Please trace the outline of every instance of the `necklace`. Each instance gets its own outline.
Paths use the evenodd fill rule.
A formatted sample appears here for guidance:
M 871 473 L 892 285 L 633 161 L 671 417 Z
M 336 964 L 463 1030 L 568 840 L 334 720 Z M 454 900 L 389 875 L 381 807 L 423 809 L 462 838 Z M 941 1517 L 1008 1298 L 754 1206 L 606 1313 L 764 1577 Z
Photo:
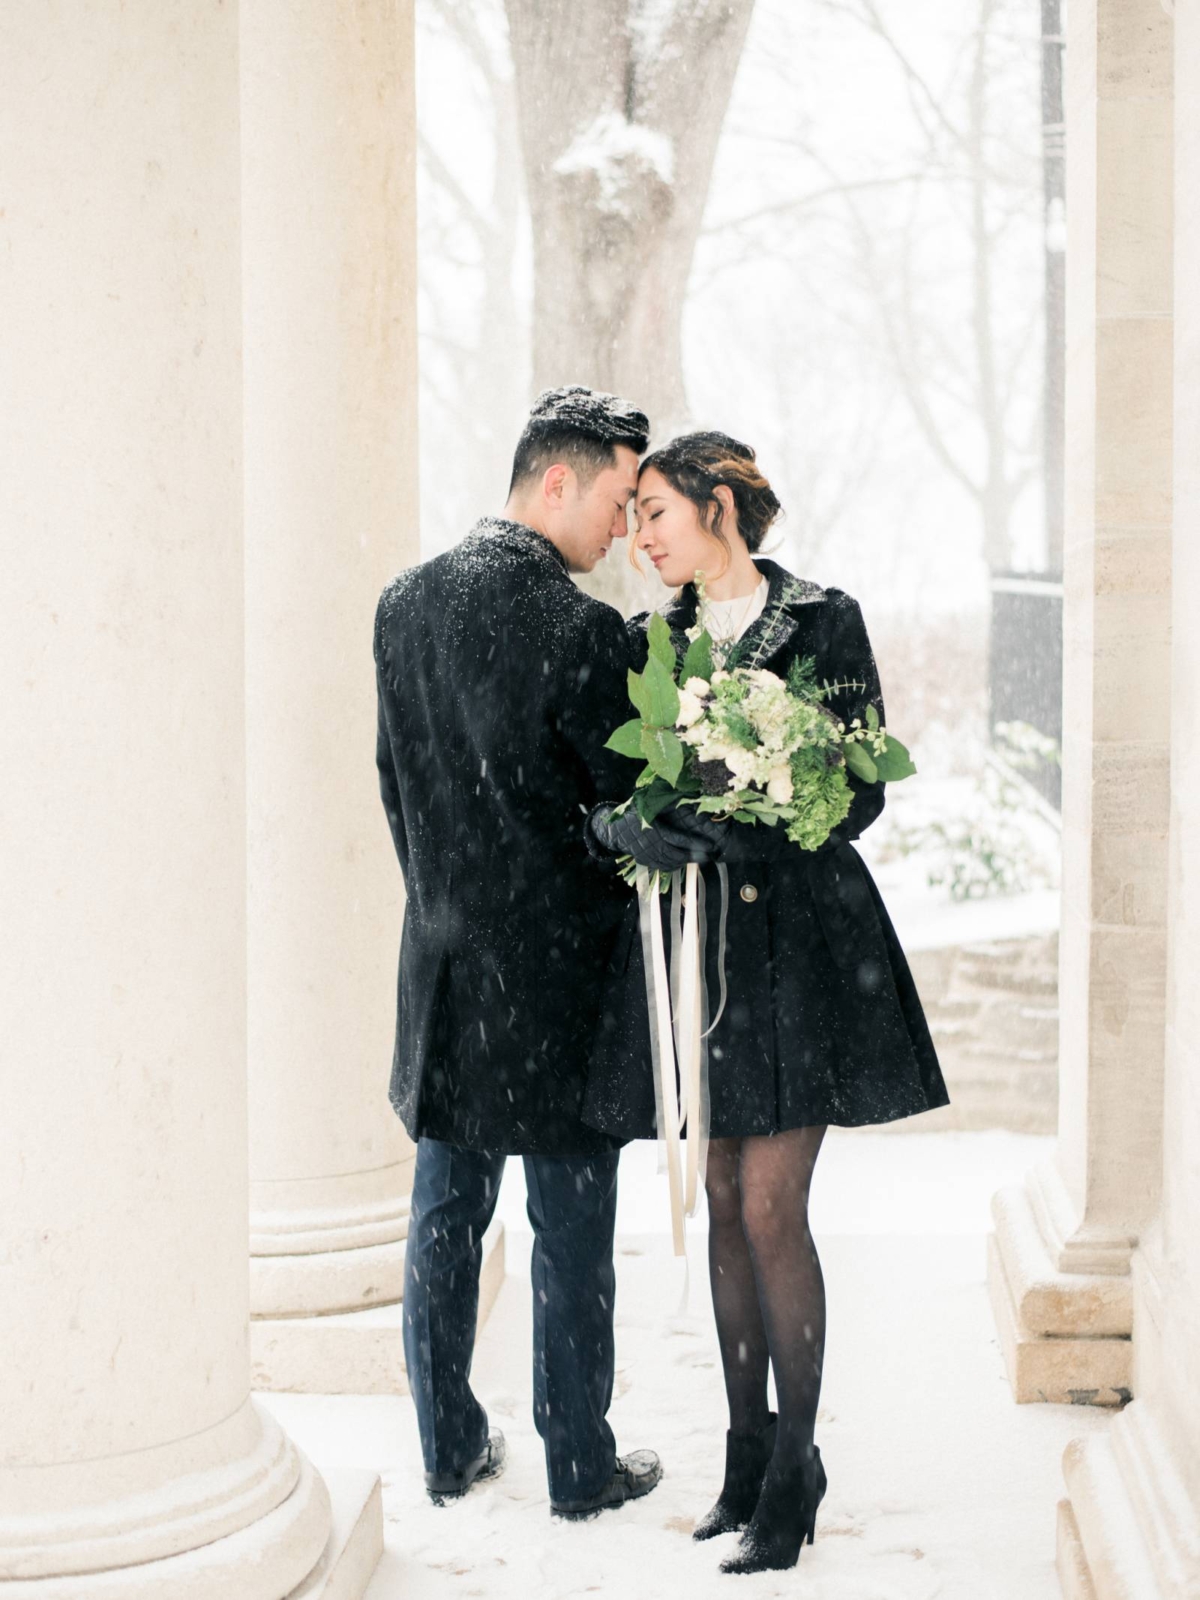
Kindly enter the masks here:
M 734 616 L 733 607 L 736 601 L 714 601 L 705 596 L 702 607 L 702 621 L 714 643 L 728 644 L 736 640 L 744 628 L 763 587 L 764 579 L 745 597 L 740 613 Z M 717 612 L 716 607 L 729 608 L 727 616 Z M 713 624 L 724 624 L 719 627 Z

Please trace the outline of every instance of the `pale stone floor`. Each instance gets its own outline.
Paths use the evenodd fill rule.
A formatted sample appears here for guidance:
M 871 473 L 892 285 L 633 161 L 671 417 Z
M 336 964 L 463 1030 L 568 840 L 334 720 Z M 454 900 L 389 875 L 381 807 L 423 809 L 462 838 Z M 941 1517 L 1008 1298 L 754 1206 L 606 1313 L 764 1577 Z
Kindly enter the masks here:
M 1068 1439 L 1109 1425 L 1109 1414 L 1087 1409 L 1012 1404 L 983 1285 L 988 1197 L 1045 1153 L 1049 1141 L 1003 1134 L 856 1134 L 830 1135 L 812 1198 L 829 1293 L 829 1341 L 819 1437 L 831 1482 L 813 1545 L 793 1572 L 734 1579 L 715 1570 L 732 1538 L 696 1546 L 687 1535 L 718 1487 L 723 1447 L 723 1395 L 707 1296 L 701 1218 L 692 1223 L 686 1308 L 683 1270 L 658 1227 L 665 1202 L 648 1147 L 635 1147 L 623 1166 L 618 1251 L 618 1373 L 612 1419 L 620 1447 L 652 1446 L 664 1457 L 665 1480 L 647 1499 L 580 1526 L 549 1519 L 541 1450 L 529 1413 L 528 1233 L 521 1231 L 521 1165 L 511 1162 L 501 1208 L 509 1227 L 509 1275 L 477 1350 L 476 1389 L 510 1442 L 510 1466 L 502 1479 L 439 1511 L 424 1500 L 412 1407 L 407 1399 L 279 1395 L 262 1397 L 321 1467 L 370 1466 L 383 1475 L 387 1546 L 367 1600 L 614 1595 L 630 1600 L 685 1593 L 693 1600 L 730 1593 L 854 1600 L 1057 1600 L 1053 1562 L 1055 1505 L 1062 1493 L 1060 1457 Z

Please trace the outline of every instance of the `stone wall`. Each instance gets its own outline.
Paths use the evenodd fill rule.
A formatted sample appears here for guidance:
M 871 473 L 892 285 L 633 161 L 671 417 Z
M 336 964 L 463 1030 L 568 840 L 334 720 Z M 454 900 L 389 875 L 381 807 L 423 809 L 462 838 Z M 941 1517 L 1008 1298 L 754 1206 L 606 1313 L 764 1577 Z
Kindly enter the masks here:
M 975 1130 L 998 1128 L 1024 1133 L 1053 1134 L 1057 1121 L 1058 1069 L 1058 1006 L 1057 935 L 1034 936 L 910 952 L 909 958 L 951 1096 L 951 1105 L 888 1126 L 896 1131 Z

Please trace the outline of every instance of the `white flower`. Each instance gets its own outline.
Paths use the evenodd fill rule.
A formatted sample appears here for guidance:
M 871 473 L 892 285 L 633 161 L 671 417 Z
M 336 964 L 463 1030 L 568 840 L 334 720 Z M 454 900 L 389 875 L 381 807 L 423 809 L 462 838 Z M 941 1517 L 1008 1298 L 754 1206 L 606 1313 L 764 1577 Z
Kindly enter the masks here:
M 708 682 L 698 676 L 693 676 L 687 680 L 683 687 L 684 691 L 699 698 L 703 698 L 709 694 L 710 686 Z
M 784 805 L 790 803 L 793 797 L 793 782 L 789 765 L 781 765 L 772 769 L 766 791 L 769 798 L 779 804 Z
M 738 787 L 744 787 L 753 780 L 756 763 L 756 753 L 738 746 L 730 749 L 724 757 L 725 764 L 733 776 Z
M 703 716 L 705 707 L 701 698 L 687 687 L 679 691 L 679 709 L 676 720 L 676 727 L 689 728 Z M 694 679 L 690 682 L 699 682 Z
M 728 680 L 731 674 L 723 669 L 718 669 L 712 674 L 711 681 L 712 685 Z

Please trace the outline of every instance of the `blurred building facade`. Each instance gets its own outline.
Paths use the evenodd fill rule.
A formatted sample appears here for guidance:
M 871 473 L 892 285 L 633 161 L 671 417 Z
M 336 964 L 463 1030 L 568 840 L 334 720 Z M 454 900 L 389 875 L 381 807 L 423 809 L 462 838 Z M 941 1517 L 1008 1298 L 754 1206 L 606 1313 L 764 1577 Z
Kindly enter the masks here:
M 988 1276 L 1016 1399 L 1119 1406 L 1110 1430 L 1068 1448 L 1059 1517 L 1059 1576 L 1069 1600 L 1182 1600 L 1200 1593 L 1200 1024 L 1195 973 L 1200 957 L 1200 831 L 1195 744 L 1200 651 L 1191 616 L 1200 590 L 1200 0 L 1071 0 L 1066 53 L 1067 185 L 1066 516 L 1064 562 L 1063 871 L 1059 1122 L 1055 1158 L 1018 1189 L 998 1194 Z

